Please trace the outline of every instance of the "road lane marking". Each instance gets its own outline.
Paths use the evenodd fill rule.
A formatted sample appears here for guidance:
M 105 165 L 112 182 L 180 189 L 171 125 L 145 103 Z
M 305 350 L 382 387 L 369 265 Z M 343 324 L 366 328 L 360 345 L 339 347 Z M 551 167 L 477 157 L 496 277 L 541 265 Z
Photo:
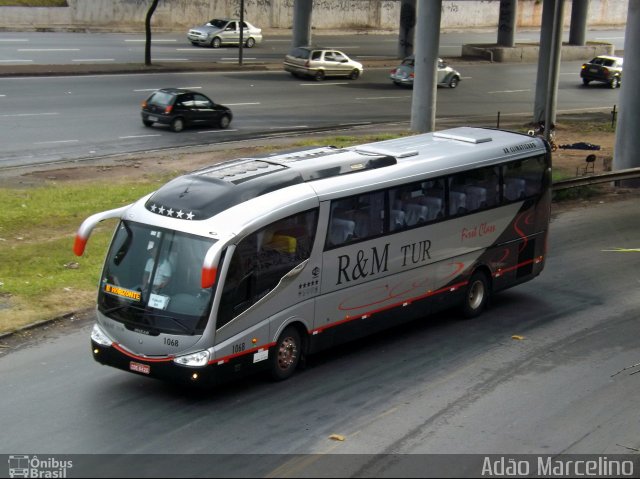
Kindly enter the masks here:
M 0 42 L 27 42 L 30 40 L 26 39 L 22 39 L 18 38 L 14 39 L 8 38 L 10 39 L 0 39 Z
M 8 114 L 4 114 L 0 115 L 0 117 L 19 117 L 40 116 L 44 116 L 59 115 L 59 113 L 55 112 L 44 112 L 40 113 L 26 113 Z
M 503 93 L 510 93 L 529 92 L 533 90 L 529 89 L 524 89 L 522 90 L 509 90 L 497 91 L 493 91 L 487 92 L 488 94 Z
M 171 42 L 175 43 L 178 40 L 174 39 L 152 39 L 151 42 L 154 43 Z M 128 42 L 146 42 L 146 39 L 126 39 L 123 41 Z
M 38 142 L 34 142 L 35 145 L 54 144 L 71 143 L 77 143 L 81 141 L 79 140 L 76 139 L 72 140 L 61 140 Z
M 189 61 L 189 59 L 187 58 L 154 58 L 155 61 L 172 61 L 176 62 Z
M 33 62 L 33 60 L 24 60 L 19 59 L 15 60 L 0 60 L 0 63 L 14 63 L 19 62 L 17 63 L 28 62 Z
M 118 138 L 121 139 L 134 139 L 139 138 L 156 137 L 163 136 L 159 134 L 149 134 L 147 135 L 140 135 L 122 136 Z
M 309 126 L 307 125 L 294 125 L 290 126 L 278 126 L 270 127 L 269 129 L 273 130 L 278 129 L 292 129 L 297 128 L 295 129 L 309 128 Z
M 55 52 L 74 51 L 80 51 L 80 49 L 78 48 L 71 48 L 67 49 L 57 48 L 33 48 L 29 49 L 17 49 L 17 51 L 22 52 Z
M 258 102 L 248 102 L 244 103 L 225 103 L 225 106 L 240 106 L 255 105 L 259 105 L 262 103 Z
M 343 85 L 347 85 L 350 83 L 346 82 L 336 82 L 330 83 L 322 82 L 318 82 L 316 83 L 301 83 L 300 86 L 326 86 Z
M 73 62 L 112 62 L 116 60 L 112 58 L 110 59 L 72 59 Z
M 411 95 L 406 95 L 402 96 L 389 96 L 369 97 L 357 97 L 354 99 L 359 100 L 366 100 L 364 101 L 371 100 L 377 100 L 394 99 L 394 100 L 398 99 L 402 99 L 411 98 Z
M 200 134 L 217 133 L 232 132 L 239 131 L 236 129 L 223 129 L 221 130 L 213 130 L 201 131 L 197 132 Z

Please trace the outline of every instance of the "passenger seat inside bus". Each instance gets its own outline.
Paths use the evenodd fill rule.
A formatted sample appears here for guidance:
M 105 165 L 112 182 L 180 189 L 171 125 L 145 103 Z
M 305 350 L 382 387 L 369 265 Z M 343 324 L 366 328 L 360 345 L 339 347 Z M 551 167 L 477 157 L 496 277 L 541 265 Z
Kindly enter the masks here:
M 449 214 L 454 215 L 466 212 L 466 194 L 462 192 L 454 191 L 450 191 L 449 196 Z
M 404 205 L 403 209 L 405 213 L 405 222 L 407 226 L 413 226 L 417 224 L 423 223 L 427 221 L 428 217 L 429 208 L 424 205 L 413 203 L 408 203 Z
M 431 221 L 443 216 L 443 201 L 441 197 L 425 196 L 422 201 L 428 209 L 427 212 L 427 216 L 426 220 Z
M 504 191 L 504 195 L 507 200 L 512 201 L 524 199 L 525 195 L 526 185 L 526 181 L 521 178 L 506 178 L 505 182 Z
M 405 223 L 405 211 L 398 209 L 392 209 L 391 212 L 390 231 L 394 231 L 403 228 Z
M 340 245 L 352 239 L 355 231 L 355 222 L 351 220 L 336 218 L 332 218 L 329 236 L 329 240 L 332 246 Z

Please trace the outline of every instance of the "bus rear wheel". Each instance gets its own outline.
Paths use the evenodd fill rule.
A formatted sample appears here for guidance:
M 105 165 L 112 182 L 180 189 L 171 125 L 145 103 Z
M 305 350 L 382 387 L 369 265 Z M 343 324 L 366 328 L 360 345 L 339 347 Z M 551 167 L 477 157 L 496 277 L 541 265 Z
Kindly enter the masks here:
M 271 359 L 271 374 L 272 378 L 279 381 L 287 379 L 293 375 L 300 361 L 301 351 L 301 340 L 299 332 L 295 327 L 289 326 L 282 332 L 277 341 L 274 353 Z
M 462 307 L 462 312 L 465 318 L 471 319 L 480 315 L 485 309 L 489 299 L 490 293 L 489 281 L 487 275 L 481 271 L 476 271 L 472 276 L 465 291 L 464 300 Z

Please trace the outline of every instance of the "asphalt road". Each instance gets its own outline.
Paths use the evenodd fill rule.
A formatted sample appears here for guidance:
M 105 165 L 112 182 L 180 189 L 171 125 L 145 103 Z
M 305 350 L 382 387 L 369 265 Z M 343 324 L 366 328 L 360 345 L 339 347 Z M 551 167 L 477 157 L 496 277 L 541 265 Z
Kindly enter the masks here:
M 74 76 L 0 78 L 0 143 L 0 168 L 12 167 L 161 149 L 216 143 L 323 129 L 346 129 L 356 126 L 402 122 L 409 125 L 411 106 L 411 90 L 393 85 L 389 78 L 389 67 L 375 66 L 367 69 L 359 80 L 331 79 L 321 82 L 296 79 L 283 71 L 199 72 Z M 535 92 L 536 64 L 492 64 L 481 62 L 455 65 L 463 77 L 457 89 L 439 88 L 437 95 L 437 125 L 456 126 L 472 124 L 495 128 L 499 114 L 502 119 L 517 118 L 524 124 L 531 118 Z M 204 128 L 190 129 L 177 134 L 164 127 L 144 128 L 140 118 L 140 104 L 153 90 L 169 86 L 189 88 L 205 93 L 218 102 L 230 107 L 235 115 L 229 129 Z M 603 85 L 582 86 L 579 76 L 580 62 L 565 62 L 561 68 L 558 98 L 558 112 L 611 111 L 618 100 L 619 90 L 612 90 Z
M 0 67 L 4 65 L 40 65 L 63 64 L 72 65 L 138 63 L 144 60 L 145 33 L 88 33 L 66 32 L 2 32 L 0 34 Z M 195 47 L 186 39 L 186 32 L 166 33 L 152 33 L 152 61 L 157 62 L 173 62 L 186 64 L 216 62 L 233 64 L 238 62 L 239 48 L 230 46 L 218 49 Z M 314 44 L 342 50 L 360 61 L 383 58 L 396 57 L 398 48 L 397 33 L 367 32 L 352 34 L 312 31 L 312 40 Z M 281 62 L 291 45 L 291 32 L 274 30 L 263 32 L 264 40 L 262 44 L 252 49 L 243 49 L 243 60 L 248 64 L 273 61 Z M 462 44 L 485 44 L 496 43 L 496 31 L 477 31 L 461 30 L 441 32 L 439 50 L 440 57 L 460 57 Z M 597 29 L 588 31 L 586 35 L 586 41 L 607 42 L 613 44 L 616 51 L 624 48 L 624 29 Z M 524 30 L 516 32 L 515 43 L 539 43 L 540 34 L 539 30 Z M 569 34 L 567 30 L 562 41 L 568 42 Z
M 2 431 L 0 454 L 131 454 L 143 456 L 91 456 L 75 459 L 97 462 L 88 475 L 206 475 L 221 477 L 273 476 L 278 477 L 450 477 L 454 474 L 480 477 L 481 455 L 634 454 L 640 449 L 638 384 L 640 368 L 638 270 L 639 253 L 610 251 L 616 248 L 637 248 L 640 225 L 636 199 L 594 203 L 558 214 L 552 221 L 546 269 L 539 278 L 498 295 L 489 311 L 476 320 L 464 321 L 452 313 L 430 318 L 312 357 L 307 368 L 282 384 L 255 377 L 208 392 L 189 391 L 99 365 L 90 358 L 89 323 L 52 327 L 17 339 L 11 348 L 0 348 Z M 444 460 L 436 454 L 472 454 Z M 170 454 L 204 454 L 200 456 L 162 456 Z

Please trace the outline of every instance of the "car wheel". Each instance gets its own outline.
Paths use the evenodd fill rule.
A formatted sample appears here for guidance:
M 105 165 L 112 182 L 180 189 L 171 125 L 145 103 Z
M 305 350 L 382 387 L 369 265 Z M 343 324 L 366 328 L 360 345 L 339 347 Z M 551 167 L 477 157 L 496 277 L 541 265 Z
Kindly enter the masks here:
M 482 271 L 476 271 L 472 276 L 466 288 L 462 308 L 463 315 L 468 319 L 473 318 L 481 314 L 488 303 L 490 292 L 489 282 L 486 274 Z
M 192 41 L 191 43 L 193 46 L 197 46 L 200 45 L 196 42 Z
M 219 37 L 215 37 L 211 42 L 211 47 L 214 48 L 220 48 L 221 44 L 221 40 Z
M 152 126 L 154 122 L 147 120 L 142 120 L 143 124 L 147 127 L 151 127 Z
M 256 43 L 254 38 L 250 38 L 246 41 L 245 45 L 247 48 L 251 48 L 255 46 L 255 42 Z
M 459 77 L 455 76 L 449 81 L 449 85 L 447 85 L 451 88 L 456 88 L 458 84 L 459 80 Z
M 582 79 L 583 85 L 588 86 L 590 82 L 590 80 L 585 78 Z
M 314 77 L 316 81 L 323 81 L 325 78 L 325 73 L 323 70 L 319 70 L 315 73 Z
M 619 85 L 619 79 L 616 77 L 614 77 L 610 82 L 609 84 L 610 88 L 614 89 L 618 87 Z
M 225 129 L 229 127 L 231 120 L 230 116 L 226 114 L 224 114 L 219 120 L 218 125 L 220 129 Z
M 170 126 L 173 132 L 179 132 L 183 130 L 185 126 L 185 123 L 183 118 L 179 117 L 172 119 Z
M 279 381 L 287 379 L 293 375 L 300 361 L 301 349 L 301 340 L 299 332 L 295 327 L 289 326 L 283 332 L 277 340 L 274 353 L 271 358 L 271 374 L 272 378 Z
M 358 79 L 360 75 L 360 71 L 357 69 L 353 69 L 349 76 L 349 79 L 354 80 Z

